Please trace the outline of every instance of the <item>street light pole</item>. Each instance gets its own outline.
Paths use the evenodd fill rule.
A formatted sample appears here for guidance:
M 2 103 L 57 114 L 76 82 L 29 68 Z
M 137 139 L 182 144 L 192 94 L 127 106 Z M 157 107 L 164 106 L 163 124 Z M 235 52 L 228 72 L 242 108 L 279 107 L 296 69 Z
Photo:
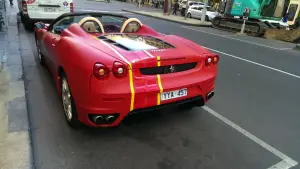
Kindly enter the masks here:
M 205 21 L 207 10 L 208 0 L 205 0 L 204 2 L 204 6 L 201 17 L 201 22 L 204 23 Z

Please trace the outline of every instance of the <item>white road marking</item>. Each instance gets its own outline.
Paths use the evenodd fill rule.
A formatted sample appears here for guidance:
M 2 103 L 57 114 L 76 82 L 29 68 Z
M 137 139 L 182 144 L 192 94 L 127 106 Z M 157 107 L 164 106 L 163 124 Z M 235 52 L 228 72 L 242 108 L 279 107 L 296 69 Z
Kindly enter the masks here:
M 230 37 L 231 36 L 233 35 L 222 35 L 209 32 L 204 31 L 199 29 L 196 29 L 191 27 L 185 26 L 181 26 L 181 27 L 192 30 L 204 33 L 213 35 L 221 37 L 230 39 L 242 42 L 248 43 L 253 45 L 260 46 L 273 49 L 278 50 L 285 50 L 294 49 L 292 48 L 277 48 L 270 46 L 261 44 L 248 41 L 240 39 L 238 39 Z
M 294 48 L 292 48 L 281 48 L 278 50 L 290 50 Z
M 284 71 L 278 69 L 265 65 L 252 61 L 239 57 L 226 53 L 210 48 L 202 46 L 205 48 L 218 53 L 229 56 L 233 58 L 237 59 L 250 63 L 263 67 L 268 69 L 282 73 L 286 75 L 287 75 L 300 79 L 300 76 Z
M 226 118 L 213 110 L 206 106 L 203 106 L 202 108 L 212 115 L 225 123 L 242 134 L 247 137 L 251 140 L 258 144 L 262 147 L 281 159 L 284 160 L 279 163 L 275 165 L 268 169 L 275 169 L 275 167 L 277 167 L 276 169 L 288 169 L 297 165 L 298 165 L 298 162 L 297 162 L 281 152 L 276 149 L 260 139 L 255 136 L 249 132 L 245 130 L 236 124 Z
M 286 161 L 282 160 L 282 161 L 268 168 L 269 169 L 289 169 L 290 168 L 294 166 L 292 166 L 288 163 Z

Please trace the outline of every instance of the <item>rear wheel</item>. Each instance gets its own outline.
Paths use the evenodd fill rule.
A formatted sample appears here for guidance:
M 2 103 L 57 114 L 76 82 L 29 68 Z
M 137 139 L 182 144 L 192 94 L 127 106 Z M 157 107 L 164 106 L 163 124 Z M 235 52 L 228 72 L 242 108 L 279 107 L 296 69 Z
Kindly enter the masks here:
M 209 21 L 209 17 L 206 15 L 205 17 L 205 21 Z
M 21 16 L 21 20 L 25 28 L 25 29 L 29 30 L 33 30 L 33 24 L 32 24 L 30 19 L 25 17 L 24 14 L 21 13 L 20 16 Z
M 62 102 L 64 110 L 65 117 L 68 124 L 70 126 L 73 128 L 77 128 L 80 126 L 80 122 L 79 122 L 77 113 L 76 112 L 74 101 L 72 96 L 71 91 L 69 87 L 68 81 L 66 76 L 65 73 L 61 73 L 61 94 Z
M 192 18 L 191 13 L 188 13 L 187 16 L 188 18 Z

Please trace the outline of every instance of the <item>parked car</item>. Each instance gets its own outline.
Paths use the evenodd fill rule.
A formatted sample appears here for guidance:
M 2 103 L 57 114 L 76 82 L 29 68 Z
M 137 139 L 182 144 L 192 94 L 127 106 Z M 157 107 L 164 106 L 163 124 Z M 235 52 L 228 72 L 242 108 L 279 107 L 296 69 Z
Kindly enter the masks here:
M 18 0 L 19 6 L 19 11 L 23 22 L 26 27 L 31 26 L 32 26 L 34 22 L 42 21 L 46 22 L 46 21 L 50 22 L 52 21 L 64 13 L 73 12 L 73 0 Z
M 187 17 L 192 18 L 202 19 L 201 18 L 201 17 L 204 12 L 204 5 L 194 5 L 190 6 L 187 13 Z M 210 21 L 216 17 L 219 13 L 211 7 L 209 6 L 206 7 L 207 10 L 205 18 L 206 21 Z
M 204 106 L 214 95 L 214 91 L 219 59 L 218 55 L 187 39 L 174 35 L 165 35 L 156 31 L 136 18 L 131 18 L 118 14 L 99 12 L 75 12 L 61 15 L 49 25 L 41 22 L 35 23 L 35 37 L 39 60 L 42 65 L 46 66 L 51 73 L 56 86 L 61 97 L 61 102 L 64 108 L 64 112 L 67 123 L 72 127 L 76 127 L 81 123 L 96 127 L 110 127 L 119 125 L 127 115 L 176 105 L 184 109 Z
M 204 3 L 202 2 L 191 1 L 185 0 L 181 0 L 183 1 L 180 1 L 179 5 L 179 9 L 181 13 L 182 16 L 185 16 L 186 9 L 187 3 L 187 1 L 189 6 L 196 5 L 204 5 Z

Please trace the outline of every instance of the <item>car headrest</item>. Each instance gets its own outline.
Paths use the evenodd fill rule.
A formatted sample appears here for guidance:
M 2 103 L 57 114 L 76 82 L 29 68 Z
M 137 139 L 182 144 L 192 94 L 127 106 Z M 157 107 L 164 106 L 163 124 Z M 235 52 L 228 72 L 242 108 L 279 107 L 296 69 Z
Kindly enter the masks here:
M 142 25 L 141 21 L 136 18 L 130 18 L 126 20 L 123 24 L 121 28 L 120 33 L 129 33 L 138 31 Z
M 99 32 L 99 30 L 97 30 L 95 23 L 95 22 L 88 21 L 86 22 L 82 25 L 82 27 L 83 29 L 88 32 L 92 33 Z
M 96 18 L 94 17 L 86 17 L 82 19 L 78 22 L 78 25 L 82 27 L 82 28 L 88 32 L 99 32 L 97 28 L 98 27 L 99 27 L 101 32 L 104 33 L 105 33 L 102 23 Z

